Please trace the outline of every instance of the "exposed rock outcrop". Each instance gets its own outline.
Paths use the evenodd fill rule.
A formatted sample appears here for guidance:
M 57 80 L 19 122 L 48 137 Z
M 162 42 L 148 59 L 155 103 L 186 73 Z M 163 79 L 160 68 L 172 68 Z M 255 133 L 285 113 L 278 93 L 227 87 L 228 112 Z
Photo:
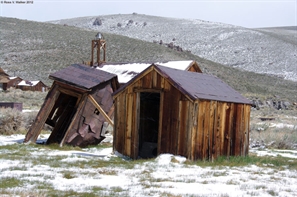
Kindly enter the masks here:
M 102 20 L 100 18 L 96 18 L 94 22 L 93 23 L 94 26 L 101 26 L 102 24 Z

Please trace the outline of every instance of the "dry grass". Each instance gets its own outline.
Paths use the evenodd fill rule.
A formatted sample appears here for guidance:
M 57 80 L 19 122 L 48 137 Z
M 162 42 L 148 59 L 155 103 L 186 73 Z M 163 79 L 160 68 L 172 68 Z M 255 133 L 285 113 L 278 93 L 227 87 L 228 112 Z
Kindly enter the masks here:
M 0 108 L 0 134 L 2 135 L 21 134 L 25 134 L 35 119 L 37 113 L 36 111 L 23 113 L 15 109 L 8 108 L 4 109 L 5 108 Z
M 47 94 L 47 92 L 29 91 L 23 91 L 19 89 L 18 89 L 11 88 L 6 91 L 2 91 L 0 94 L 0 102 L 12 102 L 23 103 L 23 109 L 37 110 L 40 108 L 44 101 L 44 99 Z
M 271 148 L 286 149 L 297 149 L 297 121 L 296 110 L 277 110 L 269 108 L 267 108 L 260 110 L 253 110 L 251 113 L 250 136 L 251 141 L 250 144 L 265 147 Z M 261 118 L 269 118 L 269 120 L 262 121 Z

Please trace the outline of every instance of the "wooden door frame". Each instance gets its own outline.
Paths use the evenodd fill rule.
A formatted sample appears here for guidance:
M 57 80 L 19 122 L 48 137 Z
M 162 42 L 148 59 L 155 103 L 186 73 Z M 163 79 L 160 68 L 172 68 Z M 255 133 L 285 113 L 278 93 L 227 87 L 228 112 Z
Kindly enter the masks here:
M 136 131 L 135 129 L 134 147 L 134 152 L 135 154 L 133 156 L 136 160 L 139 155 L 139 135 L 140 113 L 140 93 L 148 92 L 151 93 L 159 93 L 160 97 L 159 110 L 159 115 L 158 132 L 157 151 L 157 155 L 161 154 L 160 153 L 161 143 L 162 130 L 163 110 L 164 93 L 162 90 L 148 89 L 135 89 L 134 92 L 135 95 L 136 93 L 136 107 L 134 110 L 134 115 L 135 113 L 134 119 L 136 120 L 134 120 Z

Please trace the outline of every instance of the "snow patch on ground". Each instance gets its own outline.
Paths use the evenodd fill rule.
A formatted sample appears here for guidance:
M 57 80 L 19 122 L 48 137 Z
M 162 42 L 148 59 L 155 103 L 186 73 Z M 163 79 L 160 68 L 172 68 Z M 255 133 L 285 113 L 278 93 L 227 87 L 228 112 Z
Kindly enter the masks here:
M 241 166 L 221 166 L 203 167 L 196 165 L 190 165 L 185 162 L 187 158 L 170 154 L 161 154 L 157 158 L 145 161 L 129 168 L 121 166 L 105 166 L 101 164 L 104 160 L 110 160 L 114 157 L 120 157 L 129 164 L 130 160 L 117 153 L 113 153 L 112 148 L 85 148 L 80 151 L 74 150 L 66 150 L 60 151 L 34 147 L 30 153 L 35 159 L 42 158 L 49 159 L 48 163 L 36 164 L 32 158 L 28 160 L 29 155 L 24 156 L 24 160 L 0 159 L 0 180 L 4 180 L 11 177 L 27 181 L 22 187 L 8 188 L 4 190 L 13 193 L 17 191 L 29 191 L 33 190 L 38 192 L 38 184 L 45 184 L 62 193 L 65 191 L 86 192 L 93 192 L 93 188 L 104 188 L 106 196 L 113 195 L 112 191 L 116 188 L 120 188 L 123 192 L 123 196 L 160 196 L 164 195 L 185 196 L 245 196 L 270 196 L 275 193 L 278 196 L 294 196 L 297 192 L 297 170 L 288 170 L 288 166 L 284 166 L 280 169 L 273 168 L 273 164 L 266 163 L 263 168 L 255 165 Z M 273 157 L 279 156 L 292 158 L 292 161 L 297 158 L 297 151 L 289 150 L 264 150 L 250 149 L 250 153 L 256 154 L 260 156 L 268 155 Z M 24 135 L 14 135 L 12 136 L 0 136 L 0 146 L 18 144 L 30 149 L 30 145 L 21 144 L 24 139 Z M 0 149 L 0 156 L 6 154 L 13 154 L 14 150 Z M 59 157 L 59 165 L 50 163 Z M 49 136 L 44 136 L 38 140 L 44 140 Z M 83 164 L 91 161 L 92 166 Z M 78 166 L 81 162 L 82 166 Z

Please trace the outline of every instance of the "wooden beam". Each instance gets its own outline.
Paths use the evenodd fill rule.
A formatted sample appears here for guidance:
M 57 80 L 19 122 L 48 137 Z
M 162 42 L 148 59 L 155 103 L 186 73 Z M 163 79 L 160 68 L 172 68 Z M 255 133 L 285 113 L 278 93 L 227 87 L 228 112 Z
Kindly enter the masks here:
M 43 104 L 36 117 L 35 120 L 31 126 L 24 140 L 24 143 L 33 142 L 35 143 L 51 111 L 54 105 L 60 94 L 60 93 L 58 90 L 58 85 L 55 84 L 57 83 L 54 83 L 51 88 L 51 89 L 48 93 Z
M 104 111 L 94 98 L 90 95 L 88 95 L 88 97 L 90 100 L 100 112 L 109 123 L 110 124 L 113 126 L 114 126 L 114 124 L 112 120 L 110 118 Z

